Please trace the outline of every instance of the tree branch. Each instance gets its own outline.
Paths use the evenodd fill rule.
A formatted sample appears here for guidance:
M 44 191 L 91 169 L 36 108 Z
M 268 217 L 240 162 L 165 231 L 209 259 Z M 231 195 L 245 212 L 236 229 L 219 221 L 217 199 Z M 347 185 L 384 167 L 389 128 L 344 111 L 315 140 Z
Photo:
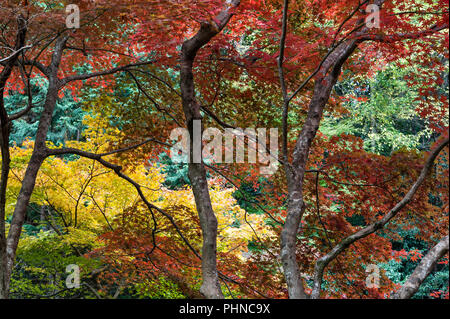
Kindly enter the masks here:
M 148 61 L 129 64 L 122 66 L 113 68 L 108 70 L 90 73 L 69 76 L 61 80 L 61 87 L 62 87 L 69 83 L 74 81 L 85 80 L 95 77 L 110 75 L 119 72 L 124 71 L 130 68 L 138 66 L 142 66 L 150 64 L 152 64 L 157 61 L 153 60 Z
M 393 299 L 408 299 L 412 297 L 418 290 L 423 281 L 426 279 L 431 272 L 438 261 L 440 259 L 449 251 L 449 236 L 447 235 L 437 244 L 423 257 L 421 261 L 412 274 L 399 290 L 390 298 Z
M 324 271 L 328 264 L 336 258 L 341 253 L 352 244 L 357 241 L 368 236 L 373 233 L 382 228 L 402 210 L 413 198 L 413 197 L 423 182 L 433 166 L 435 160 L 443 148 L 449 145 L 449 138 L 447 138 L 442 142 L 432 151 L 423 168 L 418 178 L 408 192 L 399 203 L 386 214 L 383 218 L 376 222 L 347 237 L 338 244 L 327 254 L 316 261 L 314 276 L 314 286 L 311 294 L 311 298 L 316 299 L 320 296 L 321 285 Z

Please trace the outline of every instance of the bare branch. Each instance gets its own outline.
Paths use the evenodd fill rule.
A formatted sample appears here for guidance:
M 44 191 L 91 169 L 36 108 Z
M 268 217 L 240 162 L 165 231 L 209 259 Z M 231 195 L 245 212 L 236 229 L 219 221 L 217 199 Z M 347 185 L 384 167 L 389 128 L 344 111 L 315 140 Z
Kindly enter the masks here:
M 69 76 L 61 80 L 61 87 L 73 81 L 86 80 L 91 78 L 109 75 L 119 72 L 124 71 L 132 67 L 142 66 L 150 64 L 154 64 L 155 60 L 141 62 L 129 64 L 122 66 L 113 68 L 108 70 L 90 73 Z
M 450 24 L 446 23 L 440 26 L 436 25 L 431 26 L 429 29 L 416 32 L 404 33 L 400 33 L 388 35 L 378 34 L 366 34 L 356 37 L 362 41 L 376 41 L 388 43 L 411 39 L 416 39 L 426 37 L 437 33 L 445 29 L 449 29 L 449 25 Z
M 26 46 L 19 48 L 21 49 L 16 50 L 10 55 L 9 56 L 2 59 L 0 59 L 0 63 L 2 63 L 8 61 L 8 60 L 13 58 L 19 53 L 22 51 L 24 51 L 30 48 L 32 48 L 32 45 L 28 45 Z
M 418 290 L 423 281 L 426 279 L 433 269 L 438 261 L 449 251 L 449 236 L 447 235 L 437 244 L 423 257 L 421 261 L 412 274 L 403 285 L 390 299 L 408 299 L 412 297 Z

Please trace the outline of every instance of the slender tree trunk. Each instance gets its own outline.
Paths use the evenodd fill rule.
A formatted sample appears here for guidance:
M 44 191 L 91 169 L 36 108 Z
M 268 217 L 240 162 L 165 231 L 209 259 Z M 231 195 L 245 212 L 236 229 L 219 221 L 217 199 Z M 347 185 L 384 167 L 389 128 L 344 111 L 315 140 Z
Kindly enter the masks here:
M 6 273 L 7 265 L 6 242 L 6 229 L 5 225 L 6 209 L 6 192 L 10 167 L 9 137 L 10 135 L 10 123 L 5 123 L 3 119 L 7 117 L 6 111 L 2 117 L 1 126 L 1 131 L 0 142 L 2 162 L 1 167 L 0 197 L 0 299 L 8 298 L 7 280 Z M 0 110 L 4 110 L 3 88 L 0 93 Z
M 6 242 L 6 247 L 0 248 L 7 251 L 5 255 L 2 251 L 1 260 L 5 262 L 0 268 L 2 281 L 1 291 L 2 289 L 3 298 L 8 298 L 10 281 L 16 255 L 16 252 L 30 199 L 35 185 L 37 175 L 40 168 L 47 155 L 47 149 L 46 145 L 47 135 L 52 119 L 58 96 L 58 92 L 61 87 L 61 83 L 57 76 L 60 62 L 64 48 L 68 38 L 68 36 L 58 38 L 56 42 L 52 60 L 48 68 L 48 76 L 49 84 L 44 105 L 44 109 L 40 118 L 33 151 L 25 173 L 16 203 Z
M 309 105 L 308 113 L 304 124 L 298 137 L 292 156 L 292 164 L 285 159 L 285 167 L 288 190 L 288 204 L 287 215 L 281 235 L 281 259 L 289 294 L 289 298 L 294 299 L 304 299 L 309 297 L 305 294 L 296 255 L 297 236 L 305 206 L 303 199 L 303 193 L 304 177 L 312 142 L 314 139 L 318 130 L 324 109 L 340 74 L 342 65 L 353 51 L 356 49 L 356 41 L 350 41 L 340 45 L 324 62 L 322 68 L 323 76 L 319 77 L 315 80 L 313 95 Z
M 205 167 L 201 164 L 191 164 L 189 166 L 189 177 L 192 184 L 193 191 L 201 225 L 203 235 L 202 256 L 202 277 L 203 281 L 201 291 L 207 298 L 216 299 L 223 298 L 218 276 L 216 255 L 217 251 L 217 233 L 218 223 L 212 207 L 207 183 Z
M 26 38 L 27 28 L 25 18 L 20 14 L 17 19 L 17 33 L 15 45 L 15 50 L 17 53 L 8 59 L 0 75 L 0 144 L 2 161 L 1 170 L 0 193 L 0 299 L 8 298 L 9 293 L 9 281 L 7 255 L 7 243 L 5 222 L 6 212 L 6 193 L 10 168 L 10 160 L 9 141 L 10 137 L 11 123 L 4 105 L 4 92 L 6 84 L 12 73 L 14 66 L 18 59 L 20 49 L 24 47 Z
M 297 236 L 305 206 L 303 199 L 303 192 L 304 176 L 312 142 L 318 130 L 322 116 L 323 110 L 327 102 L 335 81 L 326 83 L 329 85 L 322 85 L 322 80 L 318 80 L 315 84 L 315 88 L 312 99 L 310 103 L 308 114 L 297 141 L 294 151 L 292 165 L 288 164 L 285 166 L 288 186 L 288 204 L 287 215 L 281 235 L 281 259 L 289 294 L 289 298 L 294 299 L 303 299 L 307 298 L 304 289 L 296 256 Z
M 202 281 L 201 292 L 207 298 L 212 299 L 223 298 L 218 276 L 216 251 L 217 253 L 217 219 L 213 210 L 209 193 L 205 167 L 202 160 L 198 163 L 193 162 L 195 152 L 202 151 L 193 149 L 194 135 L 194 120 L 201 120 L 200 107 L 195 98 L 195 86 L 193 74 L 193 64 L 198 51 L 223 29 L 229 21 L 233 15 L 232 9 L 240 5 L 240 0 L 227 0 L 225 8 L 217 15 L 214 21 L 205 21 L 201 23 L 201 27 L 197 34 L 183 43 L 181 53 L 181 61 L 180 84 L 182 96 L 182 103 L 188 130 L 190 134 L 190 152 L 189 177 L 191 182 L 202 230 L 203 237 L 202 256 Z M 203 127 L 200 132 L 201 135 Z
M 0 104 L 1 115 L 0 142 L 2 162 L 1 167 L 0 196 L 0 297 L 1 299 L 9 297 L 7 293 L 8 289 L 6 273 L 7 265 L 6 242 L 6 229 L 5 225 L 6 209 L 6 193 L 10 168 L 10 159 L 9 142 L 11 125 L 7 120 L 7 115 L 4 106 L 3 93 L 3 89 L 1 89 Z
M 4 298 L 8 298 L 9 286 L 11 276 L 16 255 L 16 252 L 30 199 L 35 186 L 37 175 L 41 166 L 47 155 L 46 138 L 51 122 L 57 99 L 59 87 L 58 80 L 55 78 L 50 80 L 43 112 L 40 119 L 34 147 L 32 155 L 27 167 L 16 203 L 9 231 L 6 242 L 6 267 L 2 271 L 4 282 L 3 288 L 4 292 Z
M 212 207 L 206 175 L 206 171 L 203 162 L 197 163 L 193 163 L 194 153 L 198 150 L 194 150 L 194 120 L 201 120 L 200 107 L 195 99 L 195 92 L 193 75 L 192 70 L 194 57 L 189 49 L 189 46 L 183 45 L 181 60 L 181 72 L 180 76 L 183 107 L 186 119 L 186 123 L 190 136 L 190 158 L 188 175 L 191 182 L 201 226 L 203 238 L 202 255 L 202 281 L 201 292 L 206 297 L 212 299 L 223 298 L 218 278 L 216 254 L 217 246 L 217 230 L 218 222 Z
M 296 251 L 297 245 L 297 236 L 301 219 L 305 208 L 303 200 L 302 188 L 297 186 L 302 184 L 294 175 L 287 171 L 288 177 L 288 214 L 281 235 L 281 259 L 286 282 L 288 288 L 289 298 L 294 299 L 307 299 L 305 292 L 297 260 L 297 255 Z

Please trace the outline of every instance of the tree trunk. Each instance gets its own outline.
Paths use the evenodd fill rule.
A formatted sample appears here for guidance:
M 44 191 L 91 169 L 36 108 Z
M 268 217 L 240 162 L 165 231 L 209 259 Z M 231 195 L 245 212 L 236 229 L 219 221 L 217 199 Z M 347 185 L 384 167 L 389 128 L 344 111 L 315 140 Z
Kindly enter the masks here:
M 193 191 L 201 225 L 203 237 L 202 254 L 202 277 L 203 281 L 200 292 L 210 299 L 218 299 L 223 298 L 218 276 L 216 255 L 217 249 L 217 231 L 218 223 L 212 207 L 207 182 L 205 169 L 203 164 L 199 164 L 189 163 L 189 177 L 192 184 Z
M 218 276 L 216 252 L 217 248 L 217 219 L 212 207 L 206 176 L 206 171 L 201 156 L 201 148 L 197 150 L 193 148 L 194 142 L 194 121 L 203 119 L 200 113 L 200 107 L 195 98 L 195 86 L 193 74 L 193 65 L 197 52 L 225 27 L 233 15 L 232 9 L 240 5 L 240 0 L 227 0 L 225 8 L 217 15 L 214 21 L 203 21 L 197 34 L 183 43 L 181 53 L 181 61 L 180 84 L 182 96 L 182 103 L 188 130 L 190 134 L 190 151 L 189 176 L 191 182 L 202 230 L 203 237 L 202 256 L 202 281 L 201 292 L 207 298 L 212 299 L 223 298 Z M 200 159 L 198 162 L 192 160 L 196 157 Z M 202 134 L 203 128 L 201 128 L 199 133 Z
M 316 79 L 312 98 L 310 102 L 306 119 L 297 139 L 293 154 L 292 164 L 285 160 L 285 167 L 288 190 L 288 204 L 287 215 L 281 236 L 281 258 L 286 281 L 288 287 L 289 297 L 293 299 L 307 299 L 301 278 L 299 265 L 296 260 L 296 255 L 297 235 L 304 210 L 303 192 L 304 176 L 312 142 L 315 137 L 318 130 L 324 109 L 340 74 L 342 65 L 353 51 L 356 49 L 356 41 L 349 41 L 340 45 L 324 62 L 321 70 L 323 75 Z
M 2 260 L 6 259 L 6 265 L 2 265 L 1 274 L 4 281 L 3 286 L 3 298 L 8 298 L 9 285 L 14 263 L 17 248 L 30 199 L 35 185 L 37 175 L 41 166 L 47 155 L 46 148 L 46 138 L 51 122 L 58 95 L 59 86 L 56 79 L 50 81 L 43 112 L 40 119 L 34 147 L 32 155 L 27 167 L 25 174 L 17 200 L 6 242 L 6 256 L 2 255 Z
M 307 299 L 305 292 L 296 256 L 297 238 L 300 222 L 302 218 L 305 206 L 303 200 L 302 188 L 296 186 L 302 184 L 289 172 L 287 172 L 288 176 L 288 217 L 285 222 L 281 235 L 281 259 L 286 282 L 288 288 L 289 298 L 294 299 Z
M 49 71 L 48 76 L 49 84 L 44 105 L 44 110 L 41 115 L 39 123 L 32 155 L 27 167 L 20 191 L 17 199 L 8 235 L 6 239 L 6 243 L 2 244 L 0 248 L 2 265 L 0 267 L 0 278 L 2 278 L 2 282 L 0 287 L 2 298 L 8 298 L 9 292 L 9 286 L 18 244 L 30 199 L 35 185 L 37 175 L 40 168 L 47 155 L 47 150 L 46 143 L 47 135 L 52 119 L 54 110 L 57 100 L 58 92 L 61 87 L 61 83 L 57 76 L 59 66 L 64 48 L 68 37 L 61 37 L 56 41 L 55 50 L 53 54 L 51 63 L 48 68 Z
M 190 134 L 190 158 L 188 175 L 191 182 L 201 226 L 203 238 L 202 255 L 202 280 L 201 293 L 210 299 L 224 298 L 220 287 L 217 269 L 216 253 L 217 247 L 217 219 L 213 210 L 209 193 L 205 167 L 201 158 L 200 163 L 193 163 L 194 155 L 197 157 L 200 154 L 195 154 L 194 143 L 194 120 L 201 120 L 200 108 L 195 99 L 195 92 L 193 75 L 192 70 L 194 58 L 187 45 L 183 45 L 181 61 L 181 72 L 180 76 L 183 108 L 185 114 L 187 127 Z M 203 130 L 200 128 L 200 135 Z
M 26 37 L 27 29 L 26 21 L 22 15 L 19 15 L 17 19 L 17 33 L 15 45 L 15 49 L 16 53 L 8 59 L 0 75 L 0 144 L 2 161 L 1 170 L 0 195 L 0 299 L 8 298 L 9 293 L 9 278 L 8 273 L 6 227 L 5 223 L 6 211 L 6 192 L 10 168 L 10 160 L 9 141 L 10 137 L 11 123 L 4 105 L 4 92 L 6 84 L 10 77 L 14 66 L 18 59 L 20 49 L 24 46 Z

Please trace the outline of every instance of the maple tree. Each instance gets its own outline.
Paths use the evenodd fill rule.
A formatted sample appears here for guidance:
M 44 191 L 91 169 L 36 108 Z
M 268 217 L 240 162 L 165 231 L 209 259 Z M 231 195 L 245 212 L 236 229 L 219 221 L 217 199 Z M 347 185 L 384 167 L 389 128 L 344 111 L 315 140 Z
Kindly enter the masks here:
M 7 298 L 19 241 L 30 204 L 53 207 L 66 231 L 77 230 L 98 236 L 88 254 L 105 265 L 99 280 L 116 287 L 115 297 L 128 285 L 139 285 L 139 290 L 150 295 L 147 286 L 175 282 L 188 297 L 220 298 L 238 293 L 242 297 L 337 298 L 341 297 L 410 298 L 448 250 L 448 82 L 443 81 L 448 62 L 448 1 L 261 0 L 147 1 L 74 1 L 82 12 L 78 30 L 65 27 L 67 1 L 33 1 L 5 0 L 0 7 L 1 42 L 0 107 L 2 166 L 0 189 L 0 297 Z M 380 70 L 409 67 L 404 78 L 407 90 L 414 91 L 414 112 L 427 125 L 430 147 L 425 153 L 400 148 L 388 154 L 378 154 L 364 150 L 364 141 L 348 132 L 336 136 L 320 130 L 324 112 L 337 119 L 357 111 L 345 105 L 349 101 L 367 103 L 366 108 L 382 105 L 377 95 L 360 87 L 359 79 L 373 76 Z M 173 127 L 186 127 L 190 134 L 189 145 L 194 145 L 194 120 L 202 120 L 202 128 L 277 127 L 281 133 L 280 169 L 267 179 L 258 175 L 258 165 L 242 164 L 187 163 L 186 189 L 168 190 L 163 185 L 163 176 L 153 163 L 171 146 L 168 138 Z M 419 237 L 431 247 L 403 285 L 398 286 L 382 273 L 383 286 L 378 289 L 364 287 L 367 265 L 390 261 L 393 251 L 390 240 L 397 239 L 399 232 L 419 227 Z M 48 137 L 57 103 L 68 93 L 94 116 L 88 118 L 83 141 L 67 141 L 55 146 Z M 11 128 L 42 102 L 42 108 L 33 142 L 11 149 Z M 379 27 L 371 28 L 366 20 L 371 4 L 380 10 Z M 26 104 L 12 109 L 4 104 L 11 92 L 19 92 Z M 337 91 L 337 84 L 346 82 L 356 93 L 347 97 Z M 46 95 L 40 103 L 32 86 L 37 82 Z M 251 244 L 257 247 L 243 258 L 241 253 Z M 108 288 L 95 292 L 95 297 L 108 296 Z M 430 195 L 439 199 L 439 205 L 432 205 Z M 191 146 L 190 159 L 196 154 Z
M 160 216 L 153 220 L 136 193 L 132 198 L 133 186 L 93 160 L 81 157 L 75 160 L 66 161 L 59 158 L 49 158 L 43 164 L 39 172 L 31 201 L 39 222 L 48 226 L 41 228 L 38 223 L 35 229 L 27 232 L 37 232 L 36 236 L 28 234 L 20 241 L 18 259 L 24 261 L 26 273 L 37 277 L 41 272 L 48 273 L 45 267 L 64 268 L 66 263 L 74 261 L 81 267 L 83 277 L 88 275 L 103 267 L 104 286 L 117 277 L 115 264 L 121 263 L 120 272 L 127 275 L 125 280 L 117 287 L 117 291 L 144 281 L 155 280 L 152 276 L 157 262 L 160 269 L 171 263 L 167 254 L 178 256 L 179 252 L 173 251 L 173 242 L 182 245 L 175 230 L 169 225 L 164 225 L 164 219 Z M 127 171 L 130 177 L 141 185 L 146 198 L 173 216 L 185 236 L 197 251 L 201 247 L 198 220 L 192 218 L 195 214 L 195 206 L 191 189 L 169 190 L 162 185 L 164 179 L 157 166 L 129 165 Z M 224 189 L 218 185 L 211 193 L 212 203 L 218 219 L 220 241 L 218 247 L 219 253 L 227 252 L 239 261 L 247 250 L 247 244 L 253 237 L 252 229 L 256 231 L 264 238 L 270 237 L 270 228 L 264 226 L 264 219 L 260 216 L 253 215 L 247 217 L 248 224 L 244 222 L 244 211 L 236 203 L 232 196 L 233 189 Z M 87 118 L 84 123 L 90 128 L 84 134 L 86 142 L 67 142 L 72 146 L 87 150 L 96 149 L 100 151 L 108 149 L 110 143 L 117 139 L 109 132 L 104 132 L 108 125 L 103 118 Z M 12 157 L 10 182 L 8 188 L 9 199 L 13 203 L 17 196 L 34 143 L 30 141 L 25 146 L 12 148 Z M 144 254 L 152 245 L 153 239 L 160 244 L 156 247 L 160 257 L 149 258 Z M 164 274 L 173 280 L 178 279 L 175 269 L 166 269 Z M 29 296 L 30 292 L 23 288 L 14 287 L 13 293 Z M 25 285 L 37 295 L 46 295 L 38 289 Z M 129 271 L 139 265 L 139 275 Z M 105 288 L 98 290 L 99 295 L 106 296 Z M 152 233 L 153 227 L 158 227 L 158 233 Z M 13 212 L 9 209 L 6 213 L 9 217 Z M 196 264 L 196 260 L 188 260 L 191 264 Z M 52 258 L 47 261 L 47 254 L 51 254 Z M 85 285 L 93 284 L 84 281 Z M 45 250 L 44 255 L 39 249 Z

